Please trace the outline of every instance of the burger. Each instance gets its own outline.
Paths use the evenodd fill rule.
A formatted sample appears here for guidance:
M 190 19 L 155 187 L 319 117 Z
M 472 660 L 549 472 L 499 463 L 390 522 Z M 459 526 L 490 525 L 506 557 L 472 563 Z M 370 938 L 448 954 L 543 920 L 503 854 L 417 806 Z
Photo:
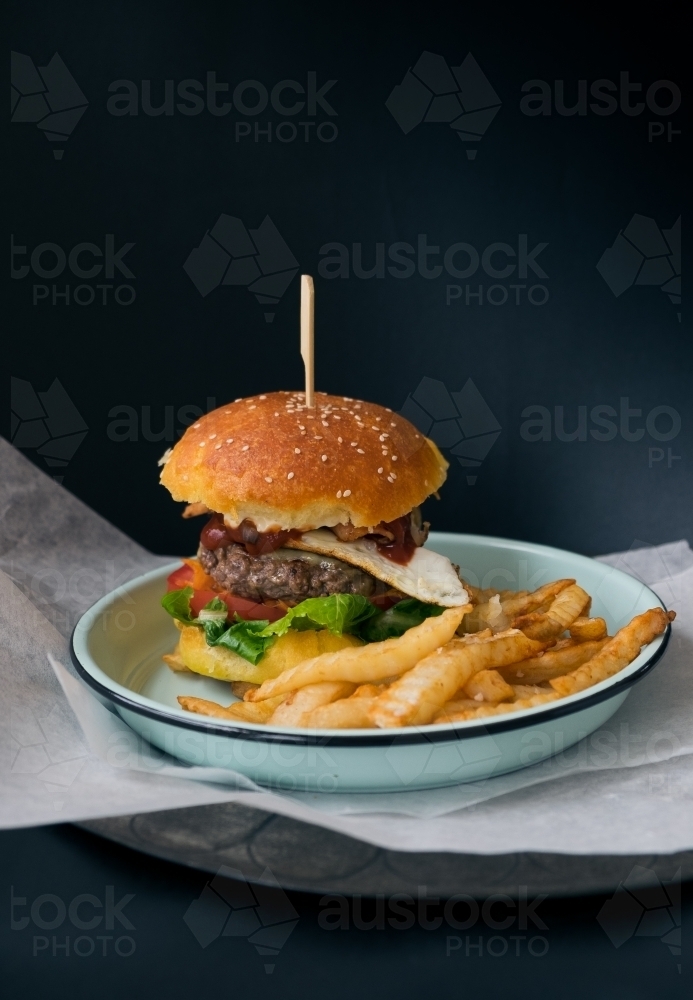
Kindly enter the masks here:
M 170 666 L 229 681 L 258 683 L 318 653 L 400 635 L 429 616 L 466 603 L 467 594 L 455 566 L 444 556 L 424 547 L 430 525 L 422 521 L 420 505 L 443 485 L 448 465 L 435 444 L 402 417 L 384 406 L 317 392 L 310 407 L 303 393 L 286 391 L 238 399 L 201 417 L 161 459 L 161 481 L 176 501 L 186 502 L 183 517 L 206 517 L 196 555 L 171 574 L 162 603 L 181 631 L 177 651 L 166 659 Z

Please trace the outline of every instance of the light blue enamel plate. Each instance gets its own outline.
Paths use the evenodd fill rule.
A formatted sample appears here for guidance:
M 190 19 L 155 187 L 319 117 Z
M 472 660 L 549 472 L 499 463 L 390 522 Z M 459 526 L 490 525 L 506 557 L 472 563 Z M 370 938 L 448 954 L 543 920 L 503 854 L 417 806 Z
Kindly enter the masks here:
M 565 749 L 603 725 L 624 702 L 632 685 L 652 669 L 666 648 L 671 628 L 644 649 L 632 663 L 609 680 L 559 702 L 485 720 L 390 730 L 313 730 L 240 723 L 204 717 L 179 708 L 177 695 L 197 696 L 227 705 L 234 699 L 229 684 L 190 673 L 173 673 L 160 657 L 174 648 L 178 635 L 172 621 L 159 605 L 168 575 L 179 562 L 138 577 L 100 600 L 79 620 L 72 637 L 73 662 L 84 681 L 100 695 L 108 699 L 130 727 L 153 744 L 186 763 L 228 768 L 246 775 L 259 784 L 277 789 L 334 792 L 394 791 L 435 787 L 480 780 L 527 766 Z M 636 579 L 587 557 L 535 544 L 475 535 L 432 533 L 428 545 L 460 566 L 462 576 L 477 587 L 527 590 L 557 578 L 573 577 L 593 598 L 591 614 L 606 618 L 611 634 L 637 614 L 662 604 L 655 594 Z

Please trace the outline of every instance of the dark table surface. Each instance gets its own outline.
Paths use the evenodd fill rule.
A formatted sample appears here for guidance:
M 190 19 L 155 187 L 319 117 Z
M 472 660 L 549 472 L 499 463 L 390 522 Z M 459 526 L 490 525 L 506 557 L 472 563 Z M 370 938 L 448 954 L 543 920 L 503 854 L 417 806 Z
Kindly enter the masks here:
M 135 996 L 197 997 L 221 990 L 225 996 L 295 998 L 324 994 L 334 998 L 451 995 L 560 997 L 663 998 L 689 996 L 691 979 L 688 939 L 693 911 L 691 882 L 682 885 L 682 951 L 678 956 L 657 936 L 633 936 L 628 908 L 603 909 L 612 896 L 529 900 L 523 908 L 506 899 L 479 901 L 479 914 L 464 900 L 450 913 L 441 902 L 351 899 L 260 889 L 253 898 L 244 884 L 215 883 L 212 896 L 209 874 L 153 859 L 68 825 L 3 832 L 0 836 L 3 892 L 14 899 L 14 909 L 2 924 L 3 993 L 7 997 L 100 998 Z M 259 923 L 249 912 L 253 907 L 274 927 L 283 920 L 285 942 L 273 937 L 274 954 L 260 954 L 249 940 Z M 230 936 L 227 913 L 245 914 Z

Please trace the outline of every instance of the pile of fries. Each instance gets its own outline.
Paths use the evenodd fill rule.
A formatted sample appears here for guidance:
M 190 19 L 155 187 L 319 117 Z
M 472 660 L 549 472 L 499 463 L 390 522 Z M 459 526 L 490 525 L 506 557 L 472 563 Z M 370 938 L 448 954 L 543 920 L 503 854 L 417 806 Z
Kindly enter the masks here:
M 260 685 L 231 684 L 237 700 L 226 707 L 204 699 L 182 696 L 177 699 L 183 708 L 203 715 L 244 722 L 318 729 L 390 728 L 456 722 L 485 718 L 543 705 L 584 690 L 614 675 L 635 659 L 642 647 L 664 632 L 676 614 L 655 607 L 637 616 L 610 638 L 604 618 L 590 617 L 591 597 L 572 579 L 560 579 L 530 592 L 483 590 L 465 584 L 471 603 L 429 618 L 400 637 L 326 653 L 303 662 Z

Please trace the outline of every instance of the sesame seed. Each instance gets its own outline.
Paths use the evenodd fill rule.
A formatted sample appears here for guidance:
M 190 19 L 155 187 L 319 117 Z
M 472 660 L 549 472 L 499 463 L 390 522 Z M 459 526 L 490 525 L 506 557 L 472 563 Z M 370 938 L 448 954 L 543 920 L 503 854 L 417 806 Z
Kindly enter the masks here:
M 216 433 L 213 433 L 209 435 L 209 439 L 211 440 L 217 437 Z
M 338 440 L 338 443 L 343 443 L 343 439 L 340 435 L 337 440 Z
M 306 431 L 305 430 L 301 430 L 301 435 L 305 435 L 306 433 Z
M 387 478 L 387 480 L 391 483 L 395 482 L 394 481 L 390 475 Z
M 322 422 L 323 426 L 328 427 L 329 427 L 329 425 L 328 421 L 323 420 Z
M 233 401 L 236 402 L 236 403 L 242 401 L 242 397 L 239 397 Z
M 474 694 L 474 699 L 475 701 L 480 702 L 484 700 L 483 698 L 483 694 L 482 692 L 478 692 L 475 696 Z
M 341 498 L 342 496 L 342 492 L 340 489 L 338 492 L 337 490 L 336 496 L 337 498 Z
M 323 439 L 322 435 L 314 435 L 314 440 L 321 440 Z
M 265 479 L 266 482 L 271 483 L 272 483 L 272 477 L 266 476 Z
M 380 429 L 380 428 L 376 426 L 373 426 L 370 428 L 376 431 L 379 431 Z
M 351 446 L 354 447 L 356 447 L 358 443 L 358 442 L 353 441 L 355 442 L 351 442 Z
M 254 410 L 253 409 L 257 408 L 255 404 L 248 406 L 249 411 L 250 410 Z
M 392 427 L 396 427 L 396 424 L 393 422 L 391 422 L 390 426 Z
M 279 413 L 275 411 L 274 414 L 275 417 L 279 416 Z
M 233 438 L 229 438 L 225 440 L 227 444 L 233 443 L 234 439 Z
M 200 443 L 199 441 L 199 446 L 201 447 L 205 446 L 206 442 L 205 441 L 201 441 Z
M 194 430 L 200 427 L 200 423 L 198 422 L 193 425 Z
M 327 460 L 327 456 L 328 455 L 324 454 L 321 456 L 321 460 L 324 462 L 328 461 Z
M 242 447 L 242 451 L 246 451 L 250 449 L 249 448 L 250 446 L 246 444 Z
M 363 449 L 359 448 L 357 448 L 357 452 L 361 454 L 365 454 L 365 452 Z
M 264 400 L 268 397 L 265 395 L 260 395 L 259 398 L 260 400 Z
M 215 450 L 219 450 L 222 446 L 222 445 L 223 444 L 219 443 L 215 445 Z
M 343 492 L 343 496 L 346 497 L 350 496 L 351 495 L 351 491 L 350 490 L 346 490 Z
M 294 478 L 294 474 L 293 472 L 289 472 L 287 475 L 287 479 L 292 480 L 290 479 Z
M 382 474 L 383 472 L 383 467 L 381 467 L 377 469 L 378 474 Z
M 300 448 L 296 447 L 294 450 L 295 454 L 300 454 L 301 452 Z
M 335 420 L 341 420 L 341 416 L 338 414 L 331 414 Z
M 397 455 L 392 455 L 392 461 L 397 461 L 398 457 Z
M 305 425 L 300 425 L 300 424 L 298 425 L 300 430 L 303 431 L 305 430 Z

